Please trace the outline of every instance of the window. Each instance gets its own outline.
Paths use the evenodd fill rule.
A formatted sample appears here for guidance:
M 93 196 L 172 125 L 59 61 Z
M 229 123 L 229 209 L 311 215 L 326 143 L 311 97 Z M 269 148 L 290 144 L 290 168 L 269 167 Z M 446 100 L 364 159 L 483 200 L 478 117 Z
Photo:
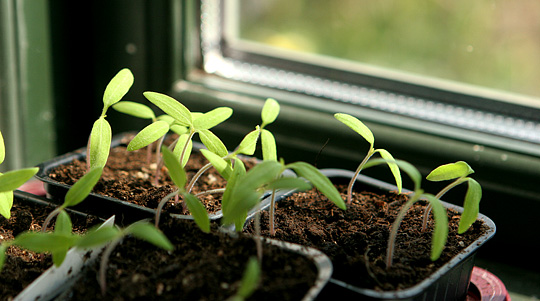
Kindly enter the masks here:
M 205 71 L 231 80 L 355 105 L 387 113 L 530 143 L 540 143 L 540 99 L 540 86 L 536 84 L 540 70 L 540 42 L 536 37 L 540 5 L 526 1 L 479 1 L 472 4 L 467 1 L 431 1 L 422 5 L 399 1 L 316 1 L 297 1 L 293 3 L 277 0 L 264 2 L 242 1 L 201 1 L 201 40 Z

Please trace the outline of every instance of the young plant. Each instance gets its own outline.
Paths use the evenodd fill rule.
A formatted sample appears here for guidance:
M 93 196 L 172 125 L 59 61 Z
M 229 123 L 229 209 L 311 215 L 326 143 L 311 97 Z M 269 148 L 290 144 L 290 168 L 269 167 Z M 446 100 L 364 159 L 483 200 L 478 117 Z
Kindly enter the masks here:
M 11 171 L 4 173 L 5 174 L 0 173 L 0 215 L 4 216 L 8 220 L 11 216 L 11 209 L 13 205 L 13 191 L 15 190 L 35 175 L 39 169 L 37 168 L 27 168 Z M 0 130 L 0 164 L 2 164 L 5 159 L 5 146 L 3 137 Z
M 108 261 L 113 250 L 121 241 L 126 236 L 131 235 L 137 238 L 148 242 L 156 246 L 169 251 L 173 250 L 174 247 L 164 234 L 151 224 L 149 222 L 142 220 L 144 221 L 138 221 L 123 229 L 113 227 L 99 228 L 94 228 L 89 231 L 73 245 L 80 249 L 84 249 L 109 243 L 103 252 L 101 256 L 99 275 L 98 279 L 102 294 L 105 295 L 106 291 L 106 272 Z
M 64 199 L 64 203 L 51 212 L 47 217 L 44 222 L 42 227 L 42 231 L 45 232 L 49 224 L 53 218 L 63 212 L 67 207 L 71 207 L 76 205 L 82 202 L 87 197 L 99 180 L 102 174 L 103 168 L 97 167 L 88 172 L 82 177 L 72 186 L 70 188 L 66 194 Z
M 154 183 L 157 187 L 160 174 L 162 159 L 161 161 L 160 150 L 167 133 L 171 130 L 180 136 L 188 132 L 188 129 L 184 126 L 177 124 L 173 118 L 167 115 L 156 116 L 150 107 L 139 103 L 128 101 L 121 101 L 114 105 L 113 108 L 118 111 L 135 117 L 152 120 L 152 123 L 140 131 L 130 142 L 127 147 L 127 151 L 132 151 L 147 147 L 147 163 L 150 164 L 152 149 L 152 145 L 157 141 L 155 156 L 156 171 L 155 176 Z
M 407 201 L 401 208 L 392 225 L 388 241 L 386 259 L 386 266 L 388 270 L 392 265 L 395 247 L 395 243 L 399 227 L 406 214 L 413 204 L 421 200 L 429 202 L 433 209 L 435 223 L 432 238 L 432 245 L 430 259 L 435 262 L 440 256 L 446 243 L 448 232 L 448 219 L 446 211 L 439 199 L 431 194 L 424 193 L 424 191 L 421 187 L 421 182 L 422 178 L 420 173 L 414 166 L 407 162 L 399 160 L 394 160 L 390 163 L 394 163 L 410 177 L 414 185 L 414 189 Z M 385 159 L 376 159 L 367 163 L 363 168 L 367 168 L 384 163 L 388 165 L 389 161 Z
M 205 113 L 192 113 L 183 105 L 172 97 L 162 94 L 154 92 L 144 92 L 143 95 L 151 102 L 162 110 L 169 116 L 173 118 L 177 124 L 188 128 L 188 133 L 181 135 L 173 151 L 184 167 L 190 155 L 192 139 L 197 133 L 201 141 L 209 150 L 223 157 L 227 155 L 227 150 L 225 146 L 217 136 L 209 130 L 226 120 L 232 115 L 232 109 L 227 107 L 220 107 Z
M 169 174 L 178 189 L 168 195 L 160 202 L 156 211 L 155 226 L 158 227 L 161 212 L 164 204 L 172 197 L 181 194 L 188 209 L 201 230 L 207 233 L 210 231 L 210 221 L 205 207 L 198 198 L 186 191 L 184 187 L 187 181 L 186 175 L 182 165 L 174 153 L 164 146 L 162 150 L 164 162 L 169 171 Z
M 243 301 L 250 297 L 257 288 L 260 282 L 261 274 L 261 269 L 259 263 L 255 257 L 250 257 L 246 267 L 241 281 L 240 286 L 236 294 L 227 300 L 230 301 Z
M 468 230 L 471 225 L 476 221 L 479 211 L 479 205 L 482 195 L 482 190 L 480 184 L 475 180 L 467 176 L 475 172 L 466 162 L 463 161 L 458 161 L 458 162 L 442 165 L 431 171 L 426 178 L 428 181 L 442 181 L 455 180 L 434 196 L 438 199 L 441 199 L 444 194 L 453 188 L 463 183 L 468 183 L 468 187 L 464 201 L 464 209 L 459 222 L 458 233 L 461 234 Z M 431 209 L 430 205 L 425 209 L 422 229 L 424 232 L 427 227 L 427 222 Z
M 134 80 L 133 75 L 129 69 L 121 69 L 113 78 L 106 87 L 103 97 L 103 108 L 100 117 L 94 122 L 89 139 L 87 150 L 87 165 L 89 170 L 95 168 L 103 168 L 106 164 L 108 159 L 111 143 L 112 135 L 112 131 L 109 123 L 106 119 L 106 114 L 109 107 L 120 101 L 123 96 L 128 92 L 132 85 Z
M 58 216 L 57 225 L 54 232 L 49 232 L 45 233 L 41 232 L 33 232 L 29 231 L 21 233 L 14 239 L 10 241 L 4 241 L 0 246 L 0 270 L 2 269 L 5 259 L 5 252 L 9 246 L 15 245 L 25 249 L 40 253 L 50 252 L 53 257 L 53 262 L 57 267 L 64 261 L 67 251 L 75 244 L 79 237 L 80 236 L 71 233 L 71 222 L 66 212 L 64 212 Z
M 347 191 L 347 204 L 350 205 L 352 201 L 352 194 L 353 186 L 358 176 L 368 161 L 374 154 L 379 153 L 382 158 L 385 159 L 395 179 L 398 192 L 401 193 L 402 183 L 399 167 L 395 164 L 393 156 L 385 149 L 374 149 L 374 136 L 370 129 L 366 125 L 356 118 L 350 115 L 342 113 L 338 113 L 333 116 L 338 120 L 362 136 L 370 145 L 368 152 L 357 168 L 355 173 L 349 184 Z

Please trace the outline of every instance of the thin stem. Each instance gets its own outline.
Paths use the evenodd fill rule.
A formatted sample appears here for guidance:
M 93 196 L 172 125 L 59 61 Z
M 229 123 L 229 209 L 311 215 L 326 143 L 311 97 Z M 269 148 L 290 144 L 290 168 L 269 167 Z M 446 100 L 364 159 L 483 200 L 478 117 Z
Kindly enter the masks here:
M 179 191 L 178 189 L 175 191 L 170 193 L 161 200 L 156 210 L 155 223 L 155 227 L 158 228 L 160 217 L 162 209 L 168 200 L 172 197 L 176 195 L 178 195 Z
M 52 219 L 58 215 L 63 209 L 63 207 L 58 207 L 50 213 L 45 220 L 42 226 L 42 228 L 41 230 L 43 233 L 47 231 L 46 230 Z
M 210 194 L 224 193 L 225 189 L 226 188 L 219 188 L 217 189 L 209 190 L 201 192 L 200 192 L 194 195 L 197 197 Z
M 444 188 L 436 195 L 435 194 L 435 198 L 440 200 L 444 194 L 445 194 L 450 190 L 456 186 L 466 181 L 468 179 L 466 178 L 459 178 L 455 180 L 455 181 L 448 185 Z M 432 207 L 431 203 L 429 203 L 426 207 L 424 211 L 423 217 L 422 228 L 422 232 L 426 231 L 427 229 L 428 218 L 429 218 Z
M 352 177 L 348 186 L 347 195 L 347 203 L 349 206 L 352 202 L 352 192 L 354 184 L 363 167 L 375 152 L 373 148 L 370 148 L 370 149 L 368 153 L 358 167 L 353 177 Z
M 193 188 L 195 184 L 202 175 L 202 174 L 208 170 L 213 166 L 211 163 L 207 163 L 207 164 L 200 168 L 196 174 L 194 175 L 189 184 L 186 190 L 189 194 Z
M 154 182 L 154 186 L 158 186 L 159 184 L 159 180 L 161 173 L 162 159 L 161 161 L 160 151 L 164 141 L 165 137 L 165 135 L 158 140 L 158 143 L 156 147 L 156 169 Z
M 106 293 L 106 272 L 109 259 L 111 254 L 114 249 L 119 243 L 122 240 L 119 238 L 117 238 L 110 243 L 103 252 L 100 263 L 99 278 L 99 283 L 101 290 L 103 297 Z
M 263 253 L 263 249 L 261 234 L 261 223 L 260 219 L 261 205 L 258 201 L 257 205 L 255 217 L 255 237 L 256 243 L 257 255 L 259 262 L 260 265 L 262 265 Z
M 180 162 L 183 166 L 183 162 L 185 154 L 186 153 L 189 142 L 193 137 L 195 133 L 195 131 L 191 130 L 189 135 L 188 139 L 187 139 L 181 154 L 180 158 Z
M 391 229 L 388 241 L 386 259 L 386 268 L 389 269 L 392 264 L 395 246 L 395 242 L 397 235 L 398 230 L 401 223 L 406 214 L 409 209 L 415 202 L 419 200 L 421 195 L 424 192 L 421 190 L 414 192 L 414 194 L 403 206 L 400 210 L 393 223 Z
M 146 146 L 146 150 L 147 154 L 146 155 L 146 164 L 149 165 L 150 165 L 151 161 L 152 153 L 153 146 L 155 142 L 154 142 L 152 143 L 151 143 Z
M 274 188 L 272 191 L 270 204 L 269 213 L 269 221 L 270 231 L 270 235 L 273 236 L 275 235 L 275 226 L 274 222 L 275 208 L 275 194 L 276 190 Z

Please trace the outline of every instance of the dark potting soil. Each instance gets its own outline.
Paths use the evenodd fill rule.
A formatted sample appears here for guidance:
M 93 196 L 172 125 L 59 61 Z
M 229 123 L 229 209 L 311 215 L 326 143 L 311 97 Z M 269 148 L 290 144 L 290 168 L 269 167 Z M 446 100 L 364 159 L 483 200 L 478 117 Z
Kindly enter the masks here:
M 244 235 L 234 238 L 213 228 L 210 234 L 204 233 L 197 228 L 192 221 L 166 219 L 160 227 L 175 246 L 174 251 L 168 252 L 140 240 L 129 238 L 117 246 L 111 254 L 107 270 L 107 289 L 105 297 L 101 294 L 97 278 L 99 263 L 98 259 L 95 265 L 87 269 L 72 291 L 66 294 L 72 300 L 198 300 L 226 300 L 237 292 L 245 267 L 249 258 L 256 255 L 256 247 L 253 239 Z M 264 244 L 261 282 L 256 292 L 251 296 L 251 300 L 300 300 L 313 284 L 317 276 L 317 270 L 314 264 L 307 258 L 271 245 Z
M 157 187 L 154 183 L 156 171 L 155 154 L 152 154 L 150 165 L 147 160 L 147 153 L 145 148 L 135 151 L 128 151 L 124 145 L 112 148 L 101 178 L 93 190 L 94 193 L 111 197 L 145 207 L 155 209 L 163 198 L 176 189 L 167 172 L 166 167 L 162 167 Z M 86 161 L 77 159 L 67 164 L 59 166 L 50 172 L 49 177 L 54 180 L 71 186 L 86 173 Z M 192 193 L 196 194 L 200 192 L 223 188 L 227 184 L 215 169 L 211 168 L 200 177 L 193 189 Z M 208 163 L 202 153 L 193 151 L 185 168 L 189 182 L 199 169 Z M 203 203 L 209 213 L 215 213 L 221 209 L 221 194 L 206 194 L 198 197 Z M 185 212 L 180 204 L 174 204 L 174 197 L 163 207 L 165 212 L 181 214 L 190 214 Z M 248 169 L 255 164 L 255 159 L 243 161 Z
M 390 228 L 399 210 L 406 201 L 408 196 L 390 193 L 384 194 L 369 192 L 354 192 L 352 205 L 345 211 L 341 210 L 319 192 L 314 190 L 298 193 L 276 203 L 275 223 L 276 234 L 273 238 L 313 247 L 322 251 L 331 258 L 334 269 L 332 277 L 346 282 L 358 287 L 384 291 L 404 289 L 413 286 L 426 278 L 485 232 L 486 226 L 480 221 L 476 221 L 468 231 L 461 235 L 457 234 L 460 214 L 453 210 L 448 210 L 449 232 L 447 244 L 440 258 L 434 262 L 430 260 L 431 240 L 433 221 L 430 216 L 429 228 L 426 232 L 421 231 L 422 220 L 425 204 L 418 202 L 409 210 L 399 229 L 396 244 L 393 263 L 390 269 L 386 269 L 385 259 Z M 262 236 L 270 237 L 268 222 L 268 211 L 264 210 L 261 215 Z M 253 232 L 253 219 L 245 226 L 245 232 Z M 345 200 L 345 185 L 338 186 Z
M 0 272 L 0 300 L 11 300 L 42 273 L 52 265 L 52 257 L 48 254 L 40 254 L 19 248 L 15 246 L 12 246 L 7 249 L 5 262 L 3 268 Z M 19 233 L 26 231 L 40 231 L 43 223 L 48 214 L 53 211 L 55 207 L 51 206 L 42 206 L 18 203 L 15 198 L 10 220 L 0 216 L 0 242 L 14 239 Z M 75 232 L 80 233 L 92 226 L 100 222 L 98 219 L 90 216 L 86 217 L 71 215 L 72 220 Z M 54 219 L 50 224 L 54 226 Z

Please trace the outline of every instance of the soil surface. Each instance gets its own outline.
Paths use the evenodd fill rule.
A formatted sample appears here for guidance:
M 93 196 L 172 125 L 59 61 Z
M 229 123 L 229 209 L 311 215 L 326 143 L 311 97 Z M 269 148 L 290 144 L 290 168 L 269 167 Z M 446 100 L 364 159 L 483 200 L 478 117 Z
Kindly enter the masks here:
M 334 269 L 333 277 L 359 287 L 384 291 L 404 289 L 413 286 L 434 272 L 482 234 L 486 228 L 481 221 L 475 222 L 469 230 L 458 236 L 457 231 L 460 215 L 452 210 L 448 210 L 449 226 L 449 234 L 446 246 L 440 258 L 434 262 L 430 260 L 432 221 L 430 217 L 428 232 L 421 232 L 422 218 L 425 204 L 419 201 L 408 212 L 399 229 L 393 263 L 390 269 L 386 269 L 385 262 L 389 229 L 402 205 L 406 202 L 407 196 L 390 193 L 382 194 L 366 191 L 354 193 L 352 205 L 344 212 L 316 190 L 298 193 L 276 203 L 276 233 L 273 238 L 313 247 L 322 251 L 331 258 Z M 271 237 L 268 224 L 268 211 L 263 211 L 261 217 L 262 236 Z M 244 232 L 254 232 L 253 221 L 248 221 Z M 345 184 L 337 187 L 345 200 Z
M 255 244 L 253 239 L 244 235 L 234 238 L 227 234 L 217 231 L 215 226 L 210 234 L 202 233 L 192 221 L 167 219 L 160 227 L 175 246 L 174 251 L 168 252 L 140 240 L 129 238 L 115 248 L 110 258 L 107 270 L 107 289 L 105 297 L 101 294 L 96 275 L 98 271 L 98 259 L 95 266 L 88 268 L 83 276 L 71 292 L 65 293 L 72 300 L 191 300 L 226 300 L 237 292 L 248 259 L 256 254 Z M 262 265 L 262 281 L 257 290 L 251 297 L 252 300 L 300 300 L 313 284 L 317 276 L 316 266 L 305 257 L 277 247 L 265 244 Z
M 0 272 L 0 300 L 11 300 L 21 291 L 53 264 L 50 254 L 40 254 L 18 248 L 19 247 L 12 246 L 7 249 L 5 262 L 3 268 Z M 49 213 L 54 210 L 55 206 L 42 206 L 34 205 L 30 203 L 20 204 L 16 197 L 11 213 L 11 218 L 7 220 L 2 216 L 0 216 L 0 242 L 12 239 L 20 233 L 24 231 L 40 231 L 42 224 Z M 70 214 L 74 228 L 74 232 L 81 233 L 90 226 L 99 223 L 98 218 L 78 216 Z M 54 225 L 54 221 L 50 223 Z
M 166 167 L 160 167 L 159 184 L 155 185 L 156 172 L 157 166 L 154 153 L 149 164 L 146 148 L 135 151 L 128 151 L 124 145 L 112 148 L 101 178 L 93 190 L 94 193 L 111 197 L 145 207 L 155 209 L 164 197 L 175 190 L 174 184 L 169 177 Z M 49 173 L 49 177 L 54 180 L 71 186 L 86 173 L 86 161 L 76 159 L 68 164 L 58 166 Z M 197 181 L 191 193 L 196 194 L 201 192 L 224 188 L 226 184 L 224 180 L 214 168 L 210 168 Z M 189 182 L 200 168 L 209 163 L 201 153 L 194 150 L 185 168 Z M 221 209 L 221 193 L 198 196 L 210 214 L 215 213 Z M 164 207 L 164 212 L 183 214 L 190 214 L 172 198 Z M 244 163 L 248 169 L 256 163 L 256 159 L 245 159 Z

